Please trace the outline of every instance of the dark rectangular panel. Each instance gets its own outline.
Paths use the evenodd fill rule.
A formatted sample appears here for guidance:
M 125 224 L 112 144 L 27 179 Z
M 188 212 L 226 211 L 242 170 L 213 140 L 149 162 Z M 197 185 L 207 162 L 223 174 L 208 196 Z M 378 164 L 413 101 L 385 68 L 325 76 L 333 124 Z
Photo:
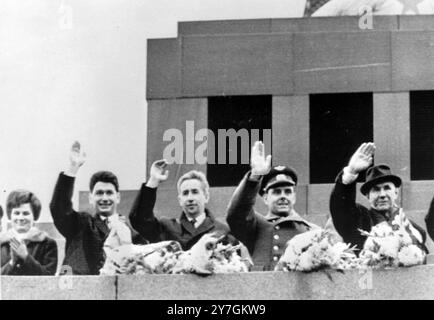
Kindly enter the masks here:
M 291 71 L 292 67 L 292 35 L 287 35 L 252 35 L 189 37 L 183 37 L 182 91 L 184 96 L 242 95 L 280 93 L 292 93 Z
M 433 164 L 434 154 L 434 91 L 418 91 L 414 92 L 410 92 L 410 125 L 411 177 L 412 180 L 434 180 L 434 168 Z
M 318 94 L 310 95 L 310 183 L 333 183 L 337 175 L 347 164 L 351 156 L 363 142 L 368 142 L 373 140 L 373 98 L 372 93 L 347 93 L 345 94 Z M 358 178 L 363 179 L 362 175 Z
M 250 147 L 257 139 L 265 142 L 265 152 L 271 155 L 271 147 L 264 136 L 264 129 L 269 129 L 269 134 L 272 127 L 272 97 L 268 95 L 261 96 L 240 96 L 210 97 L 208 100 L 208 129 L 214 133 L 216 146 L 223 145 L 225 140 L 219 137 L 218 130 L 226 130 L 223 132 L 229 132 L 228 130 L 233 129 L 231 136 L 236 143 L 231 144 L 230 138 L 226 138 L 226 149 L 223 155 L 219 153 L 220 147 L 216 147 L 214 163 L 207 163 L 207 175 L 210 186 L 236 186 L 250 168 Z M 235 152 L 236 158 L 236 163 L 230 163 L 230 152 Z M 259 137 L 252 132 L 253 129 L 258 129 Z M 243 130 L 246 133 L 248 134 L 241 134 Z
M 390 32 L 345 32 L 323 33 L 295 33 L 294 38 L 294 69 L 295 93 L 353 92 L 390 90 Z
M 397 91 L 424 90 L 430 90 L 434 88 L 434 31 L 401 31 L 397 32 L 392 32 L 392 90 Z
M 179 97 L 181 89 L 181 41 L 178 39 L 148 39 L 147 58 L 147 99 Z
M 233 20 L 211 21 L 182 22 L 178 23 L 178 36 L 199 35 L 233 34 L 263 33 L 267 33 L 270 32 L 271 19 L 252 19 L 250 20 Z

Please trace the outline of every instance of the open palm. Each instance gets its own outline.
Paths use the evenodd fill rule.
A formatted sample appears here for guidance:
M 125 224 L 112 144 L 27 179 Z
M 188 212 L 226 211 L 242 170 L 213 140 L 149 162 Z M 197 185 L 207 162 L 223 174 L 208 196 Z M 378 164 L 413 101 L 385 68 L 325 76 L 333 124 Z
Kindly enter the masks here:
M 349 167 L 351 172 L 355 174 L 356 174 L 366 169 L 372 164 L 374 152 L 375 152 L 375 147 L 374 143 L 368 142 L 370 143 L 363 143 L 353 155 L 350 160 L 348 167 Z
M 256 141 L 253 147 L 252 146 L 251 157 L 251 163 L 252 175 L 262 176 L 268 174 L 271 168 L 271 155 L 269 155 L 265 157 L 264 148 L 264 144 L 260 141 Z
M 86 159 L 86 153 L 81 150 L 81 146 L 79 142 L 77 141 L 75 141 L 71 147 L 70 158 L 71 165 L 75 166 L 76 167 L 80 167 L 85 163 Z

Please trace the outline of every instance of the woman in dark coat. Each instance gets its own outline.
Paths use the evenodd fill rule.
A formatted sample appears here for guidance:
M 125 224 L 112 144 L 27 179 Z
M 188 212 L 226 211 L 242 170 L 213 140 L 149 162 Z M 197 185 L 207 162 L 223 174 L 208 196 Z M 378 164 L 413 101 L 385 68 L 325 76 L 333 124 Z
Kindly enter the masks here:
M 57 243 L 45 233 L 34 226 L 35 221 L 39 218 L 41 208 L 41 204 L 38 198 L 31 192 L 24 190 L 11 191 L 7 199 L 6 212 L 11 224 L 11 229 L 0 234 L 1 261 L 1 275 L 55 275 L 57 267 Z

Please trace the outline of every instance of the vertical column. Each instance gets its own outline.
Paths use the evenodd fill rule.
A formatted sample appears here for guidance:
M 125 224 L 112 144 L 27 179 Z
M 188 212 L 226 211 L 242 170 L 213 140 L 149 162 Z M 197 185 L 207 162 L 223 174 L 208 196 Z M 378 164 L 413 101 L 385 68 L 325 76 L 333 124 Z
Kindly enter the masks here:
M 302 96 L 295 96 L 273 97 L 272 106 L 272 131 L 273 165 L 290 165 L 297 171 L 300 184 L 309 184 L 309 95 Z
M 170 132 L 177 132 L 182 140 L 180 142 L 182 157 L 181 163 L 172 164 L 169 169 L 170 173 L 169 179 L 165 183 L 166 186 L 176 187 L 176 182 L 179 177 L 186 172 L 194 169 L 206 172 L 206 164 L 197 164 L 194 157 L 194 152 L 201 142 L 195 142 L 195 134 L 199 130 L 207 127 L 207 99 L 171 99 L 167 100 L 152 100 L 148 101 L 148 127 L 147 150 L 147 170 L 148 172 L 152 162 L 163 157 L 163 152 L 172 142 L 163 140 L 164 134 L 171 136 Z
M 301 96 L 279 96 L 273 97 L 272 106 L 272 141 L 273 165 L 288 165 L 294 168 L 298 175 L 298 182 L 296 210 L 302 214 L 307 213 L 307 185 L 309 182 L 309 95 Z
M 410 181 L 410 118 L 409 95 L 408 91 L 398 93 L 374 93 L 373 97 L 374 133 L 374 139 L 377 149 L 375 159 L 375 164 L 384 163 L 389 164 L 393 172 L 401 177 L 405 181 Z

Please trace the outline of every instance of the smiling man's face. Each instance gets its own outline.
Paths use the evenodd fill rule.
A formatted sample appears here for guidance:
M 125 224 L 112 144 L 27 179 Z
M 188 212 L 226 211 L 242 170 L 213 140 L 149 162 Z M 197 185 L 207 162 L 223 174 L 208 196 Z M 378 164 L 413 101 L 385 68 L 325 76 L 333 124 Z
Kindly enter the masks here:
M 287 186 L 282 186 L 271 188 L 265 193 L 263 197 L 264 201 L 268 208 L 268 212 L 272 213 L 279 216 L 288 216 L 293 209 L 296 201 L 296 194 L 295 187 L 286 185 Z
M 120 193 L 116 191 L 115 186 L 111 183 L 101 182 L 97 182 L 94 187 L 92 191 L 89 195 L 89 201 L 91 205 L 94 209 L 96 213 L 105 216 L 110 216 L 117 211 L 117 206 L 120 201 Z

